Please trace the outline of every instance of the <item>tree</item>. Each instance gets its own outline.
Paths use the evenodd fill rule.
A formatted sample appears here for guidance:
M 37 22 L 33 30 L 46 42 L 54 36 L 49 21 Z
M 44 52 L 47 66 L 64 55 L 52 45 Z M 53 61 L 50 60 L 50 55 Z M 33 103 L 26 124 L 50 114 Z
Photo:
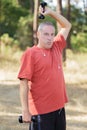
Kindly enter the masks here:
M 70 0 L 67 0 L 66 3 L 67 14 L 66 18 L 67 16 L 68 21 L 70 21 L 71 11 Z M 71 39 L 70 41 L 71 37 L 71 32 L 70 32 L 67 39 L 67 48 L 71 49 L 71 41 L 70 43 Z
M 38 10 L 39 0 L 35 0 L 34 7 L 34 13 L 33 26 L 33 43 L 36 44 L 37 44 L 37 34 L 36 36 L 38 22 Z

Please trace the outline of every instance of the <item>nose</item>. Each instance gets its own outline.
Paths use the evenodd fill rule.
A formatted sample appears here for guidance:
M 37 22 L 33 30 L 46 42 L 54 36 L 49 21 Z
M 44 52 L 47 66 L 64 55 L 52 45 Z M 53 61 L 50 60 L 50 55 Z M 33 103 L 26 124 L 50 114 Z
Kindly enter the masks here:
M 54 36 L 50 35 L 48 36 L 48 40 L 52 41 L 53 37 Z

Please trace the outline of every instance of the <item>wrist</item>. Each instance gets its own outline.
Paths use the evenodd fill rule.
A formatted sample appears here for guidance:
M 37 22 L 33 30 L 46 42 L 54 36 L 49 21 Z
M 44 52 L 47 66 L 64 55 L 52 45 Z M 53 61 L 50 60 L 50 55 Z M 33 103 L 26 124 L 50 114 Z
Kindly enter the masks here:
M 24 116 L 29 115 L 30 115 L 30 113 L 28 109 L 24 110 L 22 110 L 22 115 L 26 115 Z
M 22 106 L 22 112 L 28 112 L 29 111 L 28 107 Z
M 51 17 L 57 17 L 57 13 L 55 11 L 51 10 L 49 14 Z

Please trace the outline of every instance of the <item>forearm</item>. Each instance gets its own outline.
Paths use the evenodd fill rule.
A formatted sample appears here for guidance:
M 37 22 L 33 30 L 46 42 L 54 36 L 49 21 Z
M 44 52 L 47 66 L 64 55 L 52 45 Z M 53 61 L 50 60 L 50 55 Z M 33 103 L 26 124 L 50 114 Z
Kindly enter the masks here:
M 64 17 L 60 14 L 56 14 L 58 13 L 51 10 L 50 14 L 49 15 L 55 19 L 62 28 L 71 28 L 71 23 Z
M 22 115 L 23 121 L 27 123 L 31 122 L 31 115 L 29 111 L 28 100 L 28 89 L 29 89 L 28 85 L 28 81 L 25 79 L 21 80 L 20 81 L 20 97 L 22 108 Z
M 28 111 L 28 85 L 27 80 L 21 80 L 20 83 L 20 98 L 22 107 L 22 111 Z

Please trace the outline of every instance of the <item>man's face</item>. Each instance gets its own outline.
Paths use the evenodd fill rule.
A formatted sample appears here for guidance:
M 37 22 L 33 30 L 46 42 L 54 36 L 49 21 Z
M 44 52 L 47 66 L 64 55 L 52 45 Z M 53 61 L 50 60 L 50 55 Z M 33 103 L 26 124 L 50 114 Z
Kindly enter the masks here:
M 38 47 L 48 49 L 52 47 L 55 34 L 55 30 L 53 26 L 49 25 L 50 26 L 45 25 L 42 30 L 41 29 L 38 33 L 38 41 L 39 39 L 38 43 Z

